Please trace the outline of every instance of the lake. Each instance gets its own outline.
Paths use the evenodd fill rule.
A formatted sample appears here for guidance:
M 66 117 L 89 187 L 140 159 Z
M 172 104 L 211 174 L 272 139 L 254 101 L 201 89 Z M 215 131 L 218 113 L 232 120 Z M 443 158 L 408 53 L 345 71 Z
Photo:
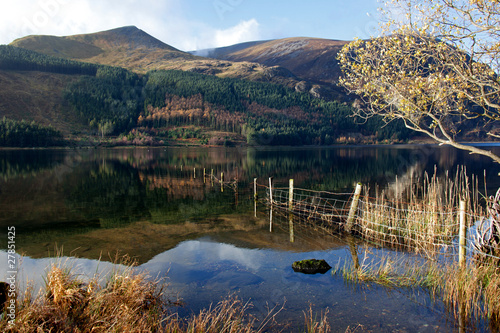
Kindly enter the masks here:
M 171 297 L 182 299 L 184 306 L 178 309 L 180 314 L 186 316 L 230 295 L 235 295 L 253 304 L 252 313 L 258 317 L 266 313 L 267 307 L 286 306 L 277 318 L 281 322 L 289 322 L 291 331 L 304 327 L 303 312 L 311 306 L 318 313 L 328 308 L 330 323 L 334 332 L 345 332 L 348 327 L 354 329 L 360 325 L 367 331 L 386 332 L 453 332 L 458 328 L 440 302 L 433 302 L 423 293 L 413 290 L 391 290 L 376 286 L 355 286 L 347 284 L 342 277 L 331 273 L 308 275 L 293 272 L 291 265 L 296 259 L 323 258 L 333 266 L 352 262 L 351 249 L 356 248 L 360 256 L 398 255 L 391 250 L 372 247 L 358 239 L 346 239 L 331 231 L 300 223 L 296 223 L 292 243 L 286 217 L 275 216 L 270 232 L 268 209 L 260 203 L 254 216 L 253 178 L 264 186 L 272 176 L 275 186 L 287 186 L 291 177 L 299 188 L 351 194 L 357 182 L 369 185 L 371 189 L 380 187 L 397 196 L 396 180 L 405 187 L 420 181 L 426 172 L 440 176 L 453 175 L 463 166 L 469 175 L 476 174 L 479 189 L 491 196 L 500 186 L 499 166 L 482 157 L 447 147 L 420 145 L 408 146 L 269 148 L 168 148 L 37 150 L 0 150 L 0 249 L 0 272 L 6 272 L 7 227 L 16 226 L 16 251 L 23 255 L 19 269 L 18 279 L 21 285 L 31 279 L 42 286 L 41 276 L 56 254 L 69 261 L 82 274 L 92 275 L 96 271 L 110 269 L 116 253 L 129 255 L 137 260 L 140 269 L 146 269 L 154 277 L 165 277 Z M 212 175 L 220 179 L 221 172 L 230 184 L 224 188 L 203 174 Z M 492 149 L 500 155 L 499 146 Z

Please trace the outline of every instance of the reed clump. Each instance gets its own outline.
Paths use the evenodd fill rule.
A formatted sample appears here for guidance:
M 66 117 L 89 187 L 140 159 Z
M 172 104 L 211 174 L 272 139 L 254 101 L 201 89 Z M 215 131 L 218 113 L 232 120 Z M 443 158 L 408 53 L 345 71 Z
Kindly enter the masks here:
M 462 269 L 456 266 L 447 266 L 445 275 L 443 275 L 442 288 L 443 300 L 454 312 L 454 316 L 464 315 L 468 318 L 488 318 L 491 323 L 498 323 L 500 319 L 500 269 L 495 259 L 493 262 L 486 262 L 484 260 L 471 263 Z
M 458 209 L 460 200 L 464 200 L 467 204 L 467 212 L 471 215 L 480 216 L 484 215 L 484 208 L 481 206 L 479 192 L 477 188 L 477 179 L 469 180 L 464 170 L 456 173 L 454 180 L 447 177 L 441 179 L 436 176 L 430 177 L 426 173 L 421 182 L 413 182 L 409 185 L 403 186 L 395 186 L 395 188 L 403 188 L 405 190 L 390 194 L 385 191 L 377 191 L 374 198 L 365 195 L 361 200 L 359 214 L 357 220 L 357 227 L 361 235 L 366 239 L 383 245 L 425 254 L 431 257 L 439 254 L 448 248 L 453 248 L 453 242 L 459 234 Z M 369 193 L 369 189 L 365 189 L 364 193 Z M 469 220 L 469 224 L 474 222 Z
M 259 321 L 250 314 L 251 304 L 231 296 L 188 318 L 181 318 L 175 310 L 175 304 L 166 297 L 166 287 L 162 280 L 153 279 L 144 272 L 138 272 L 133 269 L 133 264 L 127 260 L 121 263 L 120 268 L 104 276 L 96 275 L 90 279 L 84 279 L 72 272 L 72 268 L 61 264 L 53 264 L 49 269 L 45 279 L 45 289 L 34 296 L 30 287 L 16 299 L 16 318 L 13 326 L 4 315 L 0 322 L 0 331 L 9 333 L 48 332 L 72 332 L 76 333 L 105 332 L 127 332 L 204 333 L 234 332 L 255 333 L 272 330 L 272 327 L 286 327 L 286 323 L 280 325 L 276 321 L 276 317 L 285 307 L 270 309 L 267 317 Z M 321 333 L 331 332 L 325 312 L 318 320 L 312 311 L 305 313 L 307 331 Z
M 380 257 L 371 257 L 367 255 L 370 251 L 366 248 L 363 258 L 359 264 L 345 264 L 342 268 L 339 264 L 333 269 L 332 274 L 342 276 L 347 283 L 358 285 L 377 284 L 390 289 L 402 288 L 407 289 L 416 289 L 420 291 L 425 291 L 431 300 L 441 300 L 451 315 L 463 326 L 468 325 L 473 326 L 476 322 L 487 319 L 494 331 L 500 331 L 500 268 L 496 259 L 470 261 L 466 267 L 461 267 L 455 262 L 440 263 L 439 261 L 412 258 L 384 255 Z

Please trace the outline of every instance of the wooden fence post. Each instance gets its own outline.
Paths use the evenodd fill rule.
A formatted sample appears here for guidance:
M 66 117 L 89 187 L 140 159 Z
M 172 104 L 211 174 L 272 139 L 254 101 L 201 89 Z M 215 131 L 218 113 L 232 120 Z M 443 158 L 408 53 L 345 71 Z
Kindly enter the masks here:
M 270 218 L 269 231 L 272 232 L 273 230 L 273 205 L 272 188 L 272 177 L 270 177 L 269 180 L 269 187 L 270 205 Z
M 459 221 L 460 219 L 459 240 L 459 267 L 461 268 L 465 268 L 466 260 L 466 216 L 465 212 L 466 208 L 466 204 L 464 200 L 460 200 L 459 212 L 460 216 Z
M 224 192 L 224 172 L 221 172 L 221 177 L 220 181 L 221 187 L 221 192 Z
M 350 233 L 353 226 L 355 215 L 357 211 L 360 196 L 362 188 L 362 187 L 361 183 L 358 183 L 355 190 L 348 217 L 346 224 L 346 231 Z
M 272 208 L 273 205 L 273 200 L 272 185 L 272 177 L 270 177 L 269 180 L 269 190 L 270 204 Z
M 253 183 L 254 191 L 254 216 L 257 217 L 257 203 L 258 199 L 257 188 L 257 178 L 254 178 L 254 185 Z
M 290 178 L 289 183 L 289 201 L 288 205 L 289 211 L 289 225 L 290 241 L 292 244 L 295 240 L 294 233 L 293 209 L 294 189 L 294 180 Z

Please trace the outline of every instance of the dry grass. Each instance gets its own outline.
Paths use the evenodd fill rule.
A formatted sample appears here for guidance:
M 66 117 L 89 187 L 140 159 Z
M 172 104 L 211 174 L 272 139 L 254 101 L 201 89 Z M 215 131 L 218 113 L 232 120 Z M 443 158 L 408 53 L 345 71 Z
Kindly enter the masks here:
M 342 268 L 338 264 L 332 271 L 332 275 L 341 275 L 346 282 L 358 284 L 363 283 L 373 283 L 381 285 L 388 288 L 422 288 L 431 291 L 433 295 L 437 292 L 443 279 L 445 272 L 435 261 L 431 261 L 423 260 L 417 263 L 416 258 L 407 259 L 403 257 L 384 255 L 380 257 L 370 257 L 371 252 L 368 247 L 365 247 L 363 257 L 358 264 L 345 264 Z
M 471 182 L 466 175 L 466 171 L 462 170 L 455 175 L 454 179 L 449 179 L 447 175 L 443 180 L 436 177 L 429 177 L 427 173 L 420 184 L 413 184 L 403 193 L 398 193 L 394 199 L 388 199 L 386 193 L 377 191 L 375 198 L 363 197 L 361 210 L 357 221 L 360 232 L 364 238 L 384 245 L 426 254 L 431 257 L 436 256 L 442 250 L 452 246 L 453 241 L 457 236 L 459 232 L 458 209 L 460 200 L 465 200 L 467 204 L 467 210 L 469 214 L 480 216 L 484 214 L 484 209 L 480 206 L 479 192 L 474 177 Z
M 442 288 L 443 298 L 445 302 L 454 313 L 455 317 L 464 316 L 467 318 L 488 318 L 491 323 L 498 323 L 500 319 L 500 269 L 496 260 L 493 262 L 473 262 L 464 269 L 461 269 L 455 266 L 448 266 L 442 282 Z
M 327 318 L 328 310 L 327 308 L 323 314 L 321 312 L 319 320 L 313 312 L 311 305 L 306 313 L 304 310 L 305 326 L 307 333 L 323 333 L 330 332 L 331 328 Z
M 164 300 L 162 287 L 158 288 L 158 281 L 153 281 L 144 273 L 134 273 L 129 266 L 125 270 L 113 272 L 103 285 L 100 277 L 96 276 L 87 282 L 72 274 L 70 269 L 54 264 L 47 273 L 45 291 L 33 298 L 29 292 L 18 300 L 15 325 L 11 327 L 4 321 L 0 322 L 0 329 L 6 332 L 149 332 L 158 331 L 161 327 L 161 319 L 168 303 Z
M 285 307 L 270 309 L 266 318 L 259 322 L 250 313 L 251 304 L 231 296 L 187 319 L 178 317 L 172 302 L 165 297 L 165 286 L 161 280 L 151 279 L 147 274 L 134 271 L 132 262 L 124 259 L 119 268 L 105 276 L 96 275 L 87 281 L 72 273 L 72 268 L 61 264 L 53 264 L 48 271 L 45 281 L 45 289 L 36 296 L 32 296 L 32 289 L 28 287 L 24 294 L 16 299 L 17 307 L 15 324 L 11 326 L 5 317 L 0 322 L 0 332 L 69 332 L 73 333 L 96 332 L 169 332 L 208 333 L 231 332 L 255 333 L 271 331 L 273 327 L 287 327 L 277 323 L 275 318 Z M 317 320 L 311 309 L 305 313 L 306 331 L 321 333 L 331 331 L 327 319 L 328 310 Z

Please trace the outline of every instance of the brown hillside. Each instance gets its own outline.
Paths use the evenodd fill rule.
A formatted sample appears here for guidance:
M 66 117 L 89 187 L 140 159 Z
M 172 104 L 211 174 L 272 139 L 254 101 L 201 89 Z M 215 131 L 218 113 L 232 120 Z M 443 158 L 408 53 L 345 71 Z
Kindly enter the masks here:
M 252 45 L 233 52 L 230 48 L 227 52 L 215 50 L 211 55 L 220 59 L 235 61 L 242 61 L 255 62 L 267 66 L 280 66 L 286 68 L 298 77 L 314 82 L 332 84 L 336 84 L 338 78 L 341 73 L 336 58 L 338 51 L 349 42 L 345 41 L 312 38 L 297 37 L 269 41 Z
M 81 130 L 78 120 L 69 112 L 70 108 L 67 104 L 63 97 L 63 90 L 69 83 L 78 78 L 73 76 L 58 74 L 39 72 L 17 72 L 0 70 L 0 116 L 16 120 L 34 121 L 45 126 L 51 125 L 66 134 L 76 131 Z
M 29 36 L 13 41 L 11 45 L 54 56 L 94 63 L 124 67 L 139 72 L 144 72 L 150 69 L 151 64 L 160 64 L 164 62 L 194 60 L 199 58 L 188 53 L 180 51 L 164 43 L 135 27 L 131 26 L 95 33 L 63 37 L 47 36 Z

